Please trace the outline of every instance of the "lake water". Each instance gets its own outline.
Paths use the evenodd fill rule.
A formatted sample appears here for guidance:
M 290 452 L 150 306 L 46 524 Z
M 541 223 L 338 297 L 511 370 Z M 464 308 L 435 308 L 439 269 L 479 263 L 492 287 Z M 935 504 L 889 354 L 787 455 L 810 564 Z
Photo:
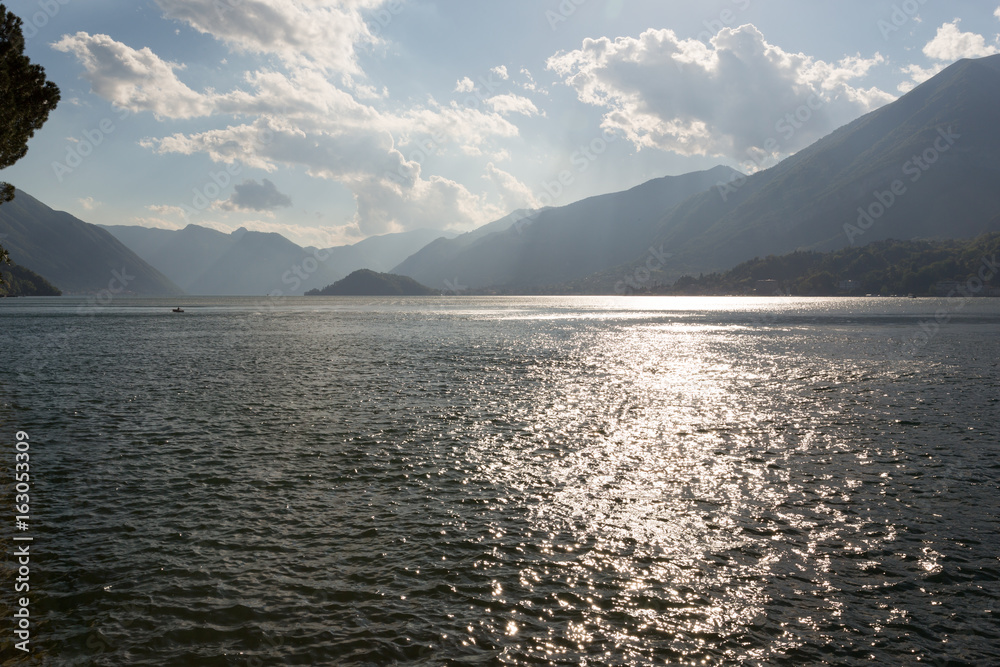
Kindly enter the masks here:
M 13 433 L 24 429 L 31 437 L 32 645 L 43 665 L 607 665 L 1000 664 L 1000 300 L 916 299 L 446 298 L 412 299 L 184 299 L 185 314 L 171 314 L 175 302 L 120 299 L 98 310 L 78 298 L 0 300 L 0 456 L 8 473 L 14 462 Z M 10 654 L 10 617 L 0 638 Z

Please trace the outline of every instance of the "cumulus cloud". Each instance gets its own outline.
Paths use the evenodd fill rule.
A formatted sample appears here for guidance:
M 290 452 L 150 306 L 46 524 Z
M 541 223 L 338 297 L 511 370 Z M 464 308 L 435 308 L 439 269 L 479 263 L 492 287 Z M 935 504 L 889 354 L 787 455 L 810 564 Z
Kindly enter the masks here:
M 509 79 L 509 75 L 506 66 L 502 66 L 493 67 L 490 71 L 498 76 L 500 79 L 505 80 Z
M 994 15 L 994 16 L 1000 19 L 1000 7 L 999 7 L 995 10 Z
M 410 187 L 397 187 L 397 183 L 390 177 L 372 176 L 359 183 L 354 190 L 358 208 L 358 226 L 363 235 L 375 232 L 393 232 L 416 228 L 434 228 L 465 229 L 501 217 L 505 212 L 498 207 L 489 203 L 483 195 L 474 194 L 457 182 L 435 175 L 425 178 L 416 178 Z
M 212 109 L 211 103 L 180 81 L 174 72 L 183 66 L 162 60 L 148 48 L 136 50 L 105 35 L 91 35 L 82 31 L 72 35 L 66 35 L 52 46 L 57 50 L 75 55 L 85 69 L 84 78 L 89 82 L 94 93 L 124 108 L 134 111 L 150 111 L 159 117 L 188 118 L 207 115 Z
M 463 93 L 468 93 L 474 91 L 476 86 L 474 82 L 468 77 L 464 77 L 457 82 L 454 92 Z
M 534 103 L 527 98 L 513 94 L 501 94 L 488 99 L 487 104 L 496 112 L 506 116 L 513 113 L 520 114 L 527 116 L 535 116 L 539 115 L 539 111 Z
M 94 209 L 100 206 L 101 202 L 96 201 L 93 197 L 86 197 L 78 200 L 78 202 L 84 209 L 89 211 Z
M 955 61 L 964 58 L 978 58 L 1000 53 L 1000 49 L 988 44 L 983 36 L 975 33 L 962 32 L 959 27 L 960 19 L 956 19 L 951 23 L 945 23 L 938 29 L 934 38 L 924 46 L 923 53 L 928 57 L 938 62 L 927 68 L 912 64 L 900 69 L 903 73 L 909 75 L 910 79 L 900 84 L 899 91 L 906 93 L 939 73 Z
M 1000 53 L 996 46 L 987 44 L 985 38 L 981 35 L 969 32 L 962 32 L 959 27 L 960 19 L 956 19 L 951 23 L 945 23 L 939 28 L 935 37 L 923 49 L 924 54 L 933 59 L 951 62 L 964 58 L 979 58 Z
M 147 48 L 136 50 L 105 35 L 95 35 L 80 32 L 64 37 L 53 45 L 57 50 L 74 54 L 85 69 L 84 76 L 90 83 L 94 93 L 124 108 L 137 112 L 150 111 L 160 118 L 175 118 L 184 119 L 212 114 L 295 114 L 301 117 L 335 114 L 342 122 L 367 123 L 373 118 L 374 110 L 356 100 L 353 95 L 330 82 L 320 71 L 309 68 L 291 68 L 288 73 L 265 70 L 245 73 L 245 82 L 253 91 L 235 90 L 225 94 L 195 91 L 182 82 L 176 74 L 184 66 L 164 61 Z
M 538 91 L 538 87 L 530 71 L 524 68 L 523 67 L 520 71 L 521 74 L 525 76 L 526 80 L 525 82 L 519 84 L 523 89 L 534 92 Z
M 638 148 L 655 148 L 687 155 L 725 156 L 746 161 L 747 155 L 776 157 L 796 151 L 860 115 L 895 99 L 892 95 L 875 88 L 867 89 L 850 85 L 884 59 L 878 54 L 868 60 L 856 55 L 832 64 L 769 44 L 753 25 L 745 25 L 735 29 L 724 28 L 707 44 L 691 39 L 679 39 L 672 30 L 649 30 L 637 37 L 586 39 L 579 50 L 555 54 L 546 65 L 575 90 L 580 101 L 607 109 L 602 124 L 605 129 L 623 134 Z
M 484 177 L 491 181 L 500 193 L 504 205 L 504 209 L 511 210 L 526 208 L 537 208 L 541 206 L 537 198 L 528 186 L 521 182 L 513 175 L 498 168 L 492 162 L 487 164 L 486 173 Z
M 357 75 L 361 73 L 356 58 L 356 45 L 378 41 L 364 20 L 364 13 L 384 4 L 382 0 L 155 0 L 165 16 L 182 22 L 202 33 L 210 35 L 239 51 L 277 56 L 288 65 L 309 65 L 330 73 Z
M 924 68 L 915 64 L 908 65 L 900 70 L 905 74 L 911 76 L 910 80 L 902 83 L 898 86 L 899 91 L 905 93 L 909 92 L 918 85 L 928 80 L 945 69 L 946 64 L 940 63 L 928 68 Z
M 279 208 L 287 208 L 292 206 L 291 198 L 287 195 L 280 192 L 275 184 L 267 178 L 259 182 L 252 179 L 247 179 L 234 187 L 234 192 L 230 198 L 222 204 L 222 209 L 238 211 L 273 211 Z

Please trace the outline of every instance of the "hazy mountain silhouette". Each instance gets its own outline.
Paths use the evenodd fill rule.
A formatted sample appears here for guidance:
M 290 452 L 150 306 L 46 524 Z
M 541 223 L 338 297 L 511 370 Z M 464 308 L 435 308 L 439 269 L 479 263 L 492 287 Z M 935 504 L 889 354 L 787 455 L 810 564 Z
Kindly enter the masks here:
M 107 226 L 108 230 L 152 265 L 158 268 L 189 293 L 197 295 L 261 295 L 276 292 L 286 295 L 301 295 L 307 290 L 329 285 L 361 267 L 384 272 L 427 243 L 448 233 L 434 230 L 422 230 L 372 237 L 353 245 L 324 249 L 304 248 L 276 233 L 251 232 L 243 228 L 228 234 L 196 225 L 189 225 L 180 231 L 130 226 Z
M 530 287 L 555 284 L 583 277 L 620 264 L 645 251 L 656 234 L 664 213 L 695 193 L 703 191 L 720 181 L 736 177 L 738 173 L 726 167 L 718 167 L 712 170 L 653 180 L 626 191 L 592 197 L 569 205 L 533 212 L 519 212 L 452 240 L 434 242 L 396 266 L 392 273 L 410 276 L 422 283 L 439 289 L 452 290 L 459 286 L 475 289 L 492 286 Z
M 198 289 L 201 276 L 224 255 L 238 240 L 246 230 L 242 229 L 231 234 L 227 234 L 192 224 L 181 230 L 170 230 L 132 226 L 102 226 L 151 265 L 157 268 L 188 293 L 195 294 L 205 294 Z
M 19 189 L 14 200 L 0 206 L 0 233 L 13 261 L 39 274 L 67 294 L 98 293 L 106 289 L 115 294 L 128 294 L 154 296 L 181 294 L 181 289 L 104 229 L 80 220 L 65 212 L 56 211 Z

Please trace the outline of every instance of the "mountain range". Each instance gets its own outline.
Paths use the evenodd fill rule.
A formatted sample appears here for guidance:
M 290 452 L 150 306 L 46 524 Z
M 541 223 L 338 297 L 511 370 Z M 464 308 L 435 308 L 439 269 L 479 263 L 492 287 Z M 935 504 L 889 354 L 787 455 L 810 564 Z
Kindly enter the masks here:
M 996 111 L 1000 106 L 1000 55 L 982 59 L 959 61 L 896 101 L 862 117 L 767 170 L 718 186 L 689 199 L 665 215 L 650 245 L 665 248 L 675 256 L 648 280 L 668 283 L 683 275 L 722 270 L 756 257 L 802 250 L 826 251 L 883 240 L 970 238 L 1000 229 L 1000 163 L 1000 135 L 996 126 Z M 574 286 L 581 291 L 609 291 L 620 279 L 644 276 L 645 258 L 641 256 L 614 270 L 589 277 Z
M 151 265 L 156 267 L 188 293 L 194 295 L 263 295 L 277 293 L 284 295 L 302 295 L 306 290 L 322 288 L 361 268 L 387 271 L 415 250 L 435 239 L 451 235 L 446 232 L 426 229 L 372 237 L 353 245 L 319 249 L 299 246 L 279 234 L 250 231 L 242 228 L 228 234 L 192 224 L 178 231 L 132 226 L 104 226 L 107 230 Z
M 183 295 L 302 295 L 306 290 L 322 288 L 363 267 L 385 272 L 416 250 L 437 238 L 452 237 L 452 233 L 426 229 L 372 237 L 355 244 L 324 249 L 302 248 L 279 234 L 249 231 L 243 228 L 229 234 L 191 224 L 179 231 L 135 226 L 106 226 L 90 224 L 64 212 L 54 210 L 20 189 L 13 201 L 0 206 L 0 242 L 9 252 L 25 285 L 25 271 L 33 271 L 67 294 L 96 294 L 108 289 L 113 294 L 152 296 Z
M 1000 132 L 996 131 L 995 113 L 1000 106 L 1000 55 L 958 62 L 896 101 L 862 117 L 771 168 L 746 176 L 723 169 L 650 182 L 624 193 L 594 198 L 530 216 L 528 225 L 431 244 L 393 269 L 431 286 L 489 287 L 510 292 L 622 293 L 655 288 L 685 275 L 724 270 L 755 257 L 804 250 L 826 251 L 883 240 L 969 238 L 1000 229 Z M 657 188 L 673 187 L 671 194 Z
M 1000 210 L 1000 134 L 996 130 L 996 111 L 1000 106 L 1000 55 L 984 59 L 960 61 L 903 97 L 847 125 L 771 169 L 751 175 L 739 187 L 717 188 L 692 198 L 666 216 L 653 243 L 671 249 L 677 260 L 663 271 L 665 278 L 727 268 L 754 257 L 803 249 L 825 251 L 887 239 L 969 238 L 998 229 L 995 222 Z M 624 272 L 639 266 L 642 259 L 633 261 Z
M 517 290 L 549 286 L 584 277 L 629 261 L 646 250 L 657 231 L 664 212 L 719 182 L 740 177 L 739 172 L 720 166 L 711 170 L 653 180 L 626 191 L 592 197 L 566 206 L 535 211 L 520 211 L 492 224 L 488 234 L 483 228 L 449 240 L 441 239 L 422 249 L 393 269 L 393 273 L 405 275 L 431 287 L 454 290 L 458 285 L 473 289 L 501 286 Z
M 0 238 L 14 260 L 71 294 L 106 289 L 113 271 L 134 273 L 127 291 L 145 294 L 300 294 L 329 285 L 362 268 L 408 276 L 433 289 L 454 292 L 469 290 L 515 293 L 620 293 L 656 290 L 682 276 L 724 271 L 753 258 L 804 251 L 827 252 L 887 239 L 906 240 L 967 239 L 1000 230 L 1000 138 L 995 119 L 1000 103 L 1000 55 L 955 63 L 899 99 L 848 124 L 773 167 L 746 176 L 727 167 L 653 180 L 626 191 L 593 197 L 561 207 L 518 211 L 456 238 L 432 229 L 375 237 L 354 245 L 322 250 L 300 247 L 280 235 L 242 230 L 227 234 L 194 225 L 175 231 L 130 227 L 99 228 L 50 209 L 21 191 L 14 202 L 0 207 Z

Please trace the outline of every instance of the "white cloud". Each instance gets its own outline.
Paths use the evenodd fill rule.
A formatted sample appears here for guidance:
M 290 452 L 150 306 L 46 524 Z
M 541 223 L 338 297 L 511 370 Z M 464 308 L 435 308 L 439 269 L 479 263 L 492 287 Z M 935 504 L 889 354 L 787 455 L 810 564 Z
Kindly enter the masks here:
M 501 65 L 493 68 L 490 71 L 498 76 L 502 80 L 509 80 L 509 75 L 506 67 Z
M 989 56 L 1000 52 L 995 46 L 987 45 L 984 36 L 974 33 L 963 33 L 959 28 L 960 19 L 956 19 L 951 23 L 945 23 L 938 29 L 934 38 L 924 46 L 923 53 L 930 58 L 939 61 L 927 68 L 912 64 L 902 68 L 901 72 L 910 76 L 909 80 L 903 82 L 897 88 L 905 94 L 939 73 L 952 63 L 963 58 L 976 58 Z
M 467 93 L 471 92 L 475 90 L 475 83 L 468 77 L 463 77 L 463 79 L 459 80 L 456 85 L 454 92 L 463 93 Z
M 500 193 L 503 203 L 503 208 L 508 211 L 526 208 L 537 208 L 541 206 L 538 200 L 529 187 L 521 182 L 511 174 L 498 168 L 492 162 L 487 164 L 485 178 L 492 182 Z
M 513 94 L 503 94 L 492 97 L 485 101 L 495 111 L 505 116 L 514 113 L 521 114 L 527 116 L 535 116 L 539 115 L 539 111 L 534 103 L 527 98 Z
M 769 44 L 753 25 L 745 25 L 735 29 L 723 28 L 708 45 L 696 40 L 680 40 L 672 30 L 649 30 L 637 37 L 586 39 L 581 49 L 551 57 L 547 65 L 575 90 L 581 101 L 607 109 L 602 124 L 605 129 L 620 132 L 639 148 L 656 148 L 686 155 L 714 155 L 746 160 L 747 153 L 778 157 L 798 150 L 859 115 L 893 100 L 893 96 L 876 88 L 866 89 L 850 85 L 884 60 L 879 54 L 867 59 L 856 56 L 832 64 Z
M 1000 52 L 994 45 L 987 45 L 984 36 L 975 33 L 963 32 L 959 29 L 960 19 L 956 19 L 951 23 L 945 23 L 939 28 L 935 37 L 923 49 L 924 54 L 933 59 L 951 62 L 964 58 L 978 58 L 996 54 Z
M 1000 7 L 999 7 L 995 10 L 994 15 L 994 16 L 1000 19 Z
M 183 69 L 180 65 L 162 60 L 148 48 L 137 50 L 116 41 L 106 35 L 90 35 L 84 32 L 79 32 L 74 35 L 66 35 L 52 46 L 57 50 L 75 55 L 85 69 L 84 78 L 90 83 L 94 93 L 124 108 L 134 111 L 150 111 L 159 117 L 188 118 L 207 115 L 211 110 L 211 104 L 201 95 L 190 89 L 177 78 L 174 70 Z
M 538 87 L 530 71 L 526 69 L 522 68 L 520 72 L 527 80 L 524 82 L 519 84 L 522 88 L 528 91 L 538 91 Z
M 208 34 L 241 52 L 275 55 L 288 65 L 309 65 L 330 73 L 361 75 L 356 59 L 356 45 L 378 41 L 365 22 L 363 13 L 384 4 L 384 0 L 156 0 L 166 17 L 181 21 L 197 31 Z
M 909 75 L 911 79 L 900 84 L 898 88 L 901 92 L 906 93 L 911 91 L 918 85 L 928 80 L 942 71 L 946 68 L 946 64 L 941 63 L 928 68 L 924 68 L 914 64 L 902 68 L 902 72 Z
M 78 202 L 84 209 L 89 211 L 94 209 L 101 205 L 101 202 L 95 201 L 94 197 L 86 197 L 78 200 Z
M 148 205 L 144 208 L 154 214 L 153 216 L 137 216 L 133 217 L 129 220 L 129 224 L 158 229 L 177 230 L 182 229 L 190 222 L 187 218 L 187 213 L 183 207 L 171 205 Z
M 417 228 L 439 228 L 443 225 L 448 228 L 466 230 L 502 216 L 506 212 L 487 202 L 485 196 L 472 194 L 464 186 L 443 177 L 432 175 L 426 179 L 415 178 L 411 187 L 398 187 L 394 181 L 384 177 L 371 177 L 358 184 L 354 191 L 358 207 L 357 225 L 363 234 L 367 235 L 375 232 L 391 232 Z
M 240 163 L 250 167 L 272 172 L 280 165 L 304 165 L 314 177 L 351 180 L 368 173 L 396 169 L 400 161 L 389 152 L 392 147 L 389 135 L 344 133 L 336 134 L 308 133 L 291 122 L 275 118 L 261 118 L 249 124 L 236 125 L 192 134 L 179 133 L 159 139 L 144 141 L 145 145 L 163 153 L 176 153 L 188 155 L 205 153 L 215 162 L 231 164 Z

